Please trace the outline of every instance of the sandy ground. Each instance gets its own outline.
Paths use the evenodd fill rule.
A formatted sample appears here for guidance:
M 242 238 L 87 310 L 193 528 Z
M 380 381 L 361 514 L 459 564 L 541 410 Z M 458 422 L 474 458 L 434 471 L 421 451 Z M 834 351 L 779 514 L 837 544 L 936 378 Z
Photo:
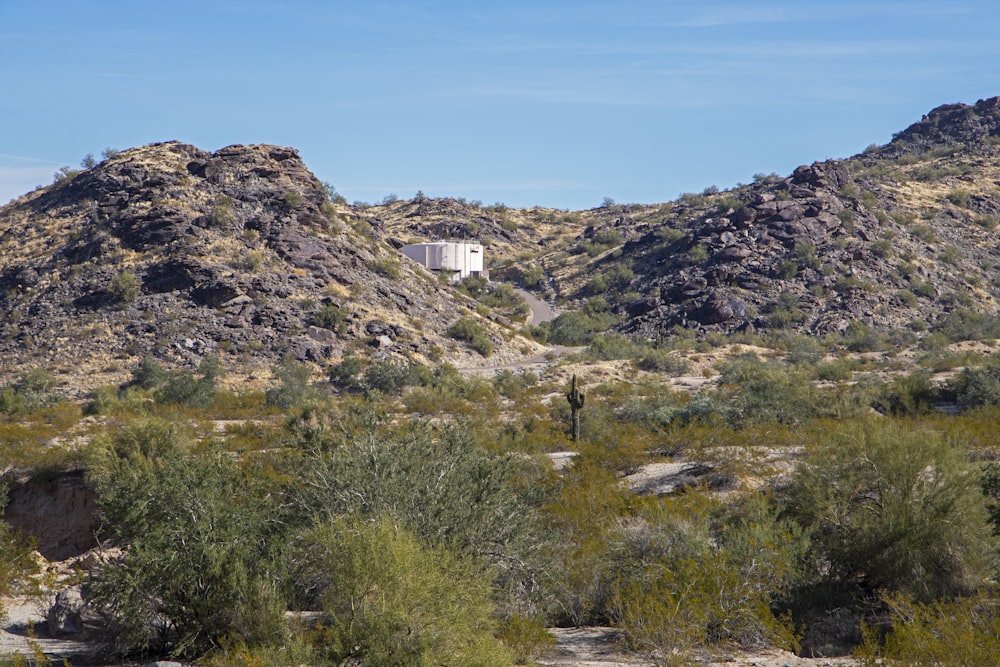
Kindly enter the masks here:
M 42 651 L 58 665 L 64 656 L 73 665 L 86 664 L 87 644 L 47 636 L 44 608 L 48 603 L 32 599 L 15 598 L 4 601 L 8 616 L 0 632 L 0 655 L 20 654 L 30 656 Z M 557 645 L 551 654 L 536 661 L 542 667 L 654 667 L 657 663 L 653 660 L 630 654 L 623 650 L 617 641 L 618 633 L 614 628 L 603 627 L 551 628 L 557 640 Z M 707 667 L 856 667 L 857 663 L 849 658 L 801 658 L 785 651 L 768 650 L 756 652 L 735 653 L 720 659 L 698 661 Z
M 7 598 L 3 600 L 6 617 L 0 630 L 0 655 L 18 654 L 32 656 L 41 651 L 51 658 L 59 660 L 65 656 L 72 664 L 77 664 L 81 661 L 73 659 L 86 653 L 88 647 L 84 643 L 54 638 L 48 635 L 45 617 L 50 600 L 41 600 L 34 598 Z
M 659 662 L 630 655 L 622 651 L 616 641 L 617 633 L 614 628 L 600 627 L 552 628 L 558 643 L 553 654 L 537 661 L 542 667 L 655 667 Z M 857 662 L 850 658 L 803 658 L 786 651 L 774 650 L 765 650 L 754 652 L 741 652 L 712 660 L 698 661 L 707 667 L 857 667 Z

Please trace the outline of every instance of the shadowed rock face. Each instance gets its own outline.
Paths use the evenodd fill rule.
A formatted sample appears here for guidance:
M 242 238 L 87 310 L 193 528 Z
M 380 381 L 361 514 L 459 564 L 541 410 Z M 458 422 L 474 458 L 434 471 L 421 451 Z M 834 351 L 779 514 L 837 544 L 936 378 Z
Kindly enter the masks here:
M 126 150 L 85 171 L 0 208 L 0 343 L 0 353 L 22 367 L 63 364 L 73 369 L 131 365 L 144 355 L 172 364 L 194 365 L 206 354 L 223 355 L 224 366 L 267 366 L 284 357 L 317 362 L 339 358 L 350 341 L 368 342 L 365 327 L 372 322 L 398 326 L 390 354 L 419 359 L 430 350 L 462 352 L 444 333 L 455 318 L 468 315 L 467 302 L 406 262 L 389 245 L 352 229 L 349 209 L 333 207 L 322 184 L 308 170 L 294 149 L 268 145 L 232 146 L 210 153 L 184 143 L 170 142 Z M 324 307 L 343 309 L 339 329 L 319 331 L 313 318 Z M 498 349 L 510 345 L 497 337 Z
M 38 552 L 48 560 L 62 560 L 77 556 L 96 546 L 96 535 L 99 524 L 96 505 L 97 494 L 85 481 L 83 471 L 71 471 L 50 476 L 33 478 L 12 490 L 4 515 L 4 520 L 14 529 L 36 539 Z

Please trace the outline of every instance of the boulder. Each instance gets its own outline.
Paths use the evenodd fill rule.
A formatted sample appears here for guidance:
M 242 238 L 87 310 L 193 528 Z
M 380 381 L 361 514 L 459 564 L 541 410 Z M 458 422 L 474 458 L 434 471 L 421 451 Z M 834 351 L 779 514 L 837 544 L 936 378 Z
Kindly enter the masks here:
M 79 585 L 61 590 L 56 596 L 46 615 L 47 628 L 52 637 L 72 637 L 76 639 L 82 639 L 99 634 L 105 628 L 105 622 L 102 616 L 86 604 Z

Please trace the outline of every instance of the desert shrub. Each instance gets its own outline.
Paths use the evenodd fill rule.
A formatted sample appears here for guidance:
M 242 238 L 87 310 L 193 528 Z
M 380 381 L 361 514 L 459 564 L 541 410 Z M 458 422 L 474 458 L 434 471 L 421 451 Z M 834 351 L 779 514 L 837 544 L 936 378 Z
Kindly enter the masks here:
M 360 384 L 367 392 L 376 391 L 386 394 L 399 395 L 405 387 L 428 384 L 430 371 L 426 366 L 418 363 L 406 363 L 387 361 L 374 361 L 365 370 Z
M 798 296 L 792 293 L 786 292 L 782 292 L 775 303 L 771 304 L 769 309 L 768 322 L 771 327 L 779 328 L 783 328 L 796 325 L 800 323 L 806 318 L 806 314 L 801 310 Z
M 539 287 L 545 280 L 545 274 L 544 269 L 536 265 L 530 265 L 525 267 L 522 273 L 522 282 L 525 287 Z
M 342 388 L 349 389 L 355 389 L 360 387 L 359 376 L 363 367 L 362 359 L 349 355 L 343 357 L 341 361 L 330 368 L 329 377 L 331 383 Z
M 777 363 L 760 361 L 753 353 L 736 357 L 720 365 L 720 384 L 724 395 L 729 399 L 724 412 L 727 422 L 737 427 L 753 423 L 773 422 L 787 424 L 796 423 L 819 414 L 820 408 L 816 390 L 810 381 L 809 375 L 802 370 L 786 368 Z
M 221 451 L 194 458 L 185 452 L 184 439 L 177 428 L 163 421 L 131 424 L 110 441 L 96 441 L 89 452 L 89 472 L 96 485 L 104 522 L 113 532 L 112 540 L 125 548 L 121 555 L 96 570 L 87 583 L 92 603 L 111 619 L 111 626 L 102 640 L 106 652 L 117 655 L 169 654 L 196 657 L 225 637 L 238 638 L 250 644 L 271 641 L 282 633 L 284 605 L 274 588 L 274 552 L 285 540 L 275 537 L 283 525 L 273 513 L 254 478 L 242 474 L 231 458 Z
M 905 375 L 894 378 L 892 382 L 882 387 L 874 403 L 874 407 L 881 412 L 890 414 L 894 416 L 915 416 L 928 413 L 933 409 L 936 393 L 931 383 L 931 374 L 924 370 L 918 370 Z
M 133 370 L 131 380 L 123 386 L 121 394 L 130 388 L 135 387 L 152 392 L 157 402 L 161 404 L 180 405 L 192 407 L 207 407 L 213 400 L 216 394 L 216 384 L 221 372 L 221 364 L 217 357 L 211 356 L 202 359 L 198 367 L 198 376 L 187 370 L 167 370 L 152 358 L 144 358 L 138 367 Z
M 484 357 L 489 357 L 493 352 L 493 343 L 490 339 L 487 330 L 475 320 L 471 318 L 463 318 L 456 321 L 448 330 L 448 335 L 455 339 L 468 343 L 474 350 Z
M 493 379 L 493 385 L 497 392 L 501 395 L 508 398 L 515 399 L 524 396 L 530 388 L 536 386 L 538 382 L 538 376 L 534 373 L 525 369 L 521 369 L 516 372 L 504 369 L 496 373 Z
M 964 410 L 981 407 L 1000 405 L 1000 368 L 965 368 L 959 374 L 948 381 L 944 389 L 945 395 L 951 398 Z
M 0 619 L 6 620 L 5 600 L 14 595 L 23 592 L 23 587 L 29 583 L 31 577 L 38 574 L 39 565 L 33 552 L 33 544 L 22 536 L 15 534 L 6 521 L 0 521 Z M 0 481 L 0 513 L 6 507 L 11 480 L 5 475 Z
M 585 345 L 592 341 L 596 334 L 606 331 L 618 322 L 618 318 L 608 311 L 608 302 L 601 297 L 591 297 L 581 310 L 562 313 L 549 323 L 547 340 L 552 343 L 566 345 Z
M 619 482 L 614 472 L 588 461 L 574 462 L 564 473 L 557 497 L 543 508 L 549 531 L 560 536 L 557 566 L 552 569 L 556 599 L 556 622 L 576 625 L 605 624 L 611 621 L 613 546 L 613 535 L 634 500 Z
M 305 567 L 312 572 L 325 617 L 321 640 L 330 655 L 339 664 L 358 659 L 366 665 L 392 667 L 399 665 L 430 666 L 443 664 L 510 665 L 511 655 L 493 636 L 497 629 L 489 583 L 478 564 L 443 545 L 431 547 L 386 517 L 359 518 L 348 515 L 314 527 L 304 534 Z
M 169 372 L 160 364 L 150 357 L 145 357 L 135 369 L 133 369 L 131 379 L 127 386 L 136 386 L 143 389 L 155 389 L 166 381 L 169 376 Z
M 591 357 L 602 360 L 625 359 L 636 357 L 642 354 L 646 350 L 646 346 L 620 334 L 614 333 L 605 333 L 594 336 L 587 347 L 586 354 Z
M 851 320 L 843 334 L 842 342 L 847 349 L 852 352 L 871 352 L 880 351 L 886 347 L 886 339 L 881 333 L 873 328 L 869 327 L 862 322 L 855 320 Z
M 983 493 L 987 500 L 987 509 L 990 521 L 993 527 L 994 534 L 1000 535 L 1000 465 L 996 462 L 990 462 L 983 467 L 981 482 L 981 486 Z
M 864 641 L 856 653 L 862 667 L 962 667 L 1000 664 L 1000 617 L 996 599 L 983 594 L 970 597 L 924 603 L 897 594 L 885 597 L 891 621 L 891 627 L 886 634 L 871 627 L 862 628 Z
M 772 604 L 798 581 L 800 561 L 808 543 L 801 529 L 777 516 L 775 506 L 763 497 L 751 497 L 730 513 L 708 495 L 695 491 L 664 499 L 641 514 L 641 518 L 625 528 L 616 556 L 614 615 L 630 646 L 659 656 L 669 664 L 680 664 L 696 651 L 734 644 L 750 647 L 774 644 L 788 647 L 794 644 L 792 632 L 772 614 Z
M 957 188 L 954 188 L 947 193 L 946 198 L 948 201 L 957 206 L 968 207 L 971 196 L 969 191 Z
M 479 299 L 487 290 L 489 283 L 488 279 L 484 277 L 470 275 L 459 282 L 456 286 L 459 291 L 474 299 Z
M 918 239 L 927 243 L 933 243 L 937 241 L 937 235 L 933 228 L 924 224 L 919 224 L 911 227 L 910 230 L 911 234 Z
M 401 266 L 398 260 L 390 257 L 382 257 L 370 263 L 370 268 L 377 274 L 394 279 L 401 277 Z
M 58 397 L 53 393 L 56 383 L 55 377 L 45 369 L 35 368 L 21 374 L 18 380 L 0 390 L 0 414 L 11 415 L 23 415 L 54 404 L 58 401 Z
M 814 370 L 816 378 L 821 381 L 834 382 L 839 382 L 849 380 L 853 377 L 854 372 L 860 370 L 861 363 L 858 359 L 845 358 L 842 358 L 831 361 L 817 363 Z
M 112 300 L 119 306 L 124 307 L 132 303 L 137 299 L 141 292 L 141 285 L 137 277 L 132 273 L 126 271 L 119 274 L 112 278 L 108 285 L 107 291 Z
M 553 652 L 556 646 L 556 639 L 548 629 L 544 618 L 540 616 L 531 616 L 513 615 L 505 619 L 500 629 L 499 636 L 505 645 L 510 648 L 514 655 L 515 664 L 533 664 L 534 659 L 547 655 Z
M 682 375 L 690 371 L 690 362 L 686 359 L 674 351 L 671 351 L 660 348 L 656 348 L 648 351 L 641 357 L 638 364 L 640 369 L 648 371 L 652 371 L 671 374 L 672 375 Z
M 216 386 L 217 380 L 221 373 L 221 366 L 217 357 L 206 357 L 199 363 L 197 376 L 192 372 L 184 370 L 178 370 L 167 373 L 165 381 L 156 388 L 154 395 L 158 403 L 203 408 L 211 404 L 216 394 Z
M 708 260 L 709 255 L 707 246 L 703 244 L 696 244 L 688 250 L 687 254 L 689 262 L 696 264 L 702 264 Z
M 963 442 L 957 438 L 891 421 L 863 420 L 844 426 L 842 431 L 823 438 L 808 449 L 787 490 L 787 514 L 811 533 L 816 576 L 840 586 L 863 591 L 885 590 L 906 592 L 924 600 L 966 591 L 979 584 L 989 572 L 993 546 L 976 472 L 967 459 Z
M 310 385 L 309 381 L 312 371 L 308 364 L 297 362 L 292 359 L 286 359 L 272 369 L 273 374 L 280 381 L 280 385 L 266 389 L 265 396 L 266 405 L 287 409 L 297 406 L 302 406 L 316 399 L 319 393 Z
M 460 425 L 435 433 L 420 423 L 401 430 L 385 430 L 370 422 L 355 429 L 341 417 L 338 429 L 354 431 L 342 437 L 347 446 L 328 448 L 327 453 L 308 460 L 303 467 L 296 506 L 302 515 L 328 521 L 342 515 L 357 514 L 367 519 L 390 518 L 433 547 L 450 547 L 471 558 L 484 560 L 494 571 L 500 591 L 519 604 L 528 604 L 540 594 L 542 550 L 547 540 L 541 533 L 536 506 L 541 500 L 544 484 L 527 482 L 541 473 L 535 466 L 516 456 L 490 454 L 475 443 L 469 428 Z
M 516 292 L 510 283 L 499 283 L 492 288 L 482 292 L 476 297 L 480 302 L 488 307 L 502 310 L 505 315 L 512 317 L 523 317 L 529 313 L 530 309 L 523 297 Z
M 325 303 L 311 316 L 311 321 L 313 325 L 331 330 L 339 334 L 345 330 L 347 322 L 347 313 L 340 307 L 331 303 Z
M 968 340 L 1000 339 L 1000 317 L 986 313 L 979 313 L 966 308 L 955 309 L 934 326 L 934 331 L 942 333 L 949 340 L 953 342 Z

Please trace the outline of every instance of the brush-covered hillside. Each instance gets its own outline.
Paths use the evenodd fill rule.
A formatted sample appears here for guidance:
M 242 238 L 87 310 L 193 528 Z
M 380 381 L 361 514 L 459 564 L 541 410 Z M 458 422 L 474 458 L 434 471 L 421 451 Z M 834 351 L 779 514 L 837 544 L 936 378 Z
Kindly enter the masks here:
M 225 370 L 253 375 L 285 358 L 321 363 L 347 355 L 395 357 L 424 362 L 447 359 L 457 364 L 485 363 L 481 355 L 447 333 L 456 320 L 467 319 L 493 344 L 492 362 L 513 359 L 531 350 L 531 344 L 505 327 L 478 315 L 472 302 L 374 237 L 370 227 L 330 201 L 327 190 L 308 170 L 294 149 L 267 145 L 231 146 L 212 153 L 182 143 L 168 142 L 126 150 L 80 172 L 63 170 L 58 181 L 0 208 L 0 350 L 7 372 L 42 366 L 85 387 L 116 380 L 145 356 L 170 365 L 193 366 L 208 355 L 218 356 Z
M 646 339 L 661 340 L 680 327 L 705 333 L 774 330 L 822 334 L 847 331 L 848 327 L 924 331 L 1000 310 L 997 275 L 1000 262 L 1000 97 L 970 105 L 954 104 L 938 107 L 883 146 L 872 146 L 854 158 L 805 164 L 788 176 L 757 174 L 753 183 L 722 192 L 714 187 L 659 205 L 613 204 L 582 212 L 504 212 L 514 233 L 492 235 L 504 249 L 521 237 L 521 246 L 503 252 L 493 271 L 540 287 L 549 284 L 566 310 L 586 308 L 594 322 Z M 421 224 L 421 212 L 432 205 L 395 202 L 370 213 L 392 230 L 439 232 L 438 228 Z M 455 214 L 445 232 L 470 234 L 487 228 L 481 220 L 463 228 Z M 489 218 L 496 206 L 475 213 Z

